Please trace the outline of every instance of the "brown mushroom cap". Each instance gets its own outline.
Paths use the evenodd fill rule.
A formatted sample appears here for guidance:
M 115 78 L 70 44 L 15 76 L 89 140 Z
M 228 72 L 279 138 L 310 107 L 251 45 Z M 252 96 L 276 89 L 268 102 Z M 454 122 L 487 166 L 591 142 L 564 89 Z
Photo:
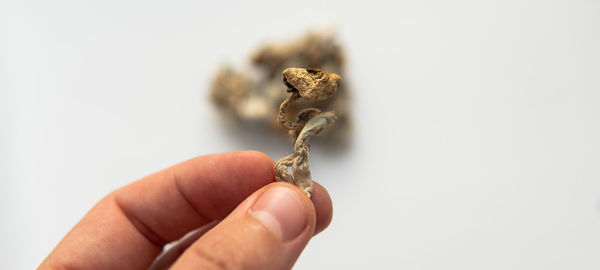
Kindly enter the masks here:
M 341 78 L 339 75 L 332 73 L 327 73 L 323 72 L 319 69 L 313 68 L 308 69 L 296 68 L 288 68 L 282 71 L 284 83 L 289 87 L 297 90 L 302 98 L 311 101 L 324 100 L 334 95 L 341 82 Z

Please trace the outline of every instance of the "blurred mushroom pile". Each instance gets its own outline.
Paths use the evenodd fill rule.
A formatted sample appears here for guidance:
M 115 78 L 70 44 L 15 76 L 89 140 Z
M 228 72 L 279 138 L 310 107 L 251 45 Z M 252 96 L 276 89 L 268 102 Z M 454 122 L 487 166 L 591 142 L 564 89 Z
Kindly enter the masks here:
M 342 49 L 332 33 L 311 32 L 299 39 L 288 43 L 274 44 L 267 44 L 257 50 L 251 57 L 252 70 L 242 71 L 227 67 L 222 67 L 215 76 L 211 91 L 211 99 L 225 114 L 241 122 L 253 125 L 262 125 L 282 134 L 287 134 L 286 130 L 278 125 L 277 117 L 279 104 L 286 98 L 287 94 L 282 83 L 282 71 L 289 67 L 317 68 L 329 73 L 336 73 L 344 77 L 344 57 Z M 343 82 L 337 91 L 336 95 L 329 99 L 311 102 L 310 106 L 325 111 L 334 111 L 337 116 L 336 124 L 322 135 L 327 143 L 344 143 L 349 141 L 351 128 L 350 107 L 350 97 L 347 82 Z M 294 116 L 302 108 L 306 107 L 305 101 L 300 101 L 290 105 L 288 109 L 289 115 Z

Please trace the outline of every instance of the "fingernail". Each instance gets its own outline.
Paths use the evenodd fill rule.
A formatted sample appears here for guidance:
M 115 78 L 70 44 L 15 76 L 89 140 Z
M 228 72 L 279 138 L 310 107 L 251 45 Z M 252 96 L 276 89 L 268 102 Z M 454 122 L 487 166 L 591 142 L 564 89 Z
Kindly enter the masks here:
M 250 210 L 250 214 L 256 218 L 284 242 L 294 239 L 303 231 L 306 225 L 308 216 L 307 209 L 301 198 L 302 194 L 284 186 L 275 186 L 264 192 L 255 204 Z

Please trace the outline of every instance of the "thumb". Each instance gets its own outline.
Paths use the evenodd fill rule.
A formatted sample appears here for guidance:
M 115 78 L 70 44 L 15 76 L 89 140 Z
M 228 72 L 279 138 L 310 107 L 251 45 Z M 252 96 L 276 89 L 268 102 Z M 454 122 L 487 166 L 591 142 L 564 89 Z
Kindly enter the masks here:
M 243 202 L 225 219 L 218 225 L 199 239 L 183 253 L 171 269 L 189 269 L 193 268 L 210 269 L 290 269 L 312 236 L 315 229 L 316 218 L 314 206 L 311 201 L 301 190 L 290 184 L 284 183 L 272 183 L 255 192 Z

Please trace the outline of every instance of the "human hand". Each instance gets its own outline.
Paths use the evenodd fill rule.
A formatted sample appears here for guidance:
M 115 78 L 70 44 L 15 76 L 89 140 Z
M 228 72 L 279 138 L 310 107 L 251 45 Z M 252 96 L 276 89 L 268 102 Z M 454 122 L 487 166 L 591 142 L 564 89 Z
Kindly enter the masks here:
M 312 236 L 322 231 L 329 225 L 332 215 L 332 205 L 327 190 L 315 183 L 312 201 L 300 190 L 292 185 L 274 181 L 273 160 L 263 153 L 251 151 L 240 151 L 198 157 L 158 172 L 128 185 L 109 194 L 93 207 L 83 218 L 61 241 L 39 267 L 39 269 L 149 269 L 164 269 L 170 267 L 179 269 L 290 269 Z M 186 236 L 158 258 L 165 244 L 179 239 Z

